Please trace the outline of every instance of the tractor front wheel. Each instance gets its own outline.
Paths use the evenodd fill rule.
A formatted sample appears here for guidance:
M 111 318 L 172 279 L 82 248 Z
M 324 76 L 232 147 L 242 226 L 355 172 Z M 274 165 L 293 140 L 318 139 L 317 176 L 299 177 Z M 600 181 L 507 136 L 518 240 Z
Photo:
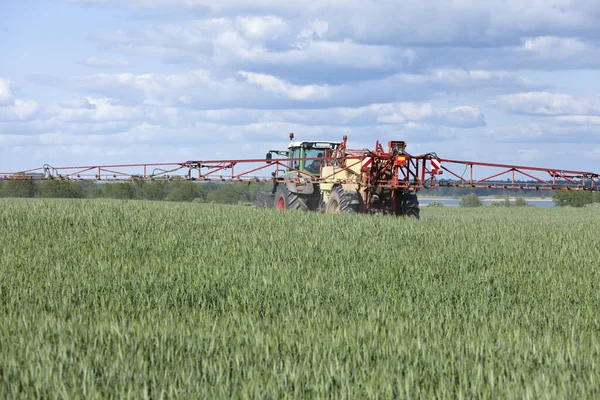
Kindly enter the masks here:
M 288 190 L 285 184 L 278 184 L 275 194 L 275 199 L 274 204 L 276 209 L 293 209 L 303 211 L 307 211 L 309 210 L 307 198 L 305 196 L 299 195 Z

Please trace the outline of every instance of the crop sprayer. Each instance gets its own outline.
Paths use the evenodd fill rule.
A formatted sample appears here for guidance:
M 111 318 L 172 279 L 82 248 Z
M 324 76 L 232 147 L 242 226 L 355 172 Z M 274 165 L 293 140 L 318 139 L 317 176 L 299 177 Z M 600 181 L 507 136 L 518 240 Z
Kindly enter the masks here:
M 341 142 L 319 141 L 295 141 L 291 132 L 289 145 L 283 150 L 269 150 L 264 159 L 212 160 L 146 164 L 127 164 L 54 167 L 49 165 L 24 171 L 0 173 L 0 180 L 53 180 L 98 181 L 171 180 L 231 182 L 269 182 L 273 184 L 272 190 L 260 193 L 257 203 L 258 207 L 310 211 L 389 214 L 419 218 L 419 206 L 417 194 L 420 190 L 441 187 L 540 190 L 577 190 L 600 191 L 600 174 L 590 172 L 444 159 L 433 153 L 418 155 L 408 154 L 405 141 L 389 141 L 386 149 L 378 140 L 373 150 L 354 150 L 348 148 L 346 135 Z M 485 170 L 487 176 L 480 177 L 480 170 Z M 444 173 L 450 179 L 440 179 Z

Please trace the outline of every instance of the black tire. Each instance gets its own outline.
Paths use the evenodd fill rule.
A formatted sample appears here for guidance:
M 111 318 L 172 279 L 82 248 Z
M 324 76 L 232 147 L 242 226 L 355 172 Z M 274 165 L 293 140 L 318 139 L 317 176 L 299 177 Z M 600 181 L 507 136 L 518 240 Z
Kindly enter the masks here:
M 273 194 L 269 193 L 259 193 L 257 200 L 256 207 L 257 208 L 273 208 L 274 206 L 274 198 Z
M 316 211 L 316 212 L 320 211 L 321 201 L 320 190 L 319 192 L 318 187 L 316 187 L 314 193 L 308 196 L 307 197 L 307 201 L 308 209 L 311 211 Z
M 397 193 L 396 198 L 396 215 L 400 216 L 404 216 L 413 218 L 418 219 L 420 218 L 420 212 L 418 199 L 416 193 Z
M 357 191 L 354 192 L 344 191 L 340 186 L 335 186 L 332 191 L 327 202 L 325 212 L 329 214 L 342 213 L 358 213 L 362 211 L 362 199 L 360 195 Z
M 306 197 L 289 191 L 285 185 L 286 184 L 279 184 L 276 189 L 275 196 L 274 205 L 276 209 L 288 209 L 304 211 L 309 211 L 308 203 L 308 199 Z

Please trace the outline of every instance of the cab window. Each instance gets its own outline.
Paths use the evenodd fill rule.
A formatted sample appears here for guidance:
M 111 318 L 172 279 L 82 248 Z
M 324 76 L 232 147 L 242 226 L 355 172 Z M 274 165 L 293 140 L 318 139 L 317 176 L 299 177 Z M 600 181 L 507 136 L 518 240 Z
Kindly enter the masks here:
M 291 149 L 289 152 L 289 158 L 295 158 L 296 160 L 289 161 L 289 167 L 291 168 L 298 169 L 299 167 L 299 160 L 296 159 L 300 158 L 300 149 L 298 148 L 294 148 L 296 149 Z
M 304 169 L 308 172 L 312 174 L 319 174 L 321 166 L 323 162 L 319 160 L 306 160 L 305 162 Z M 305 150 L 305 155 L 304 157 L 309 159 L 312 158 L 321 158 L 325 157 L 325 153 L 326 149 L 319 149 L 309 148 Z

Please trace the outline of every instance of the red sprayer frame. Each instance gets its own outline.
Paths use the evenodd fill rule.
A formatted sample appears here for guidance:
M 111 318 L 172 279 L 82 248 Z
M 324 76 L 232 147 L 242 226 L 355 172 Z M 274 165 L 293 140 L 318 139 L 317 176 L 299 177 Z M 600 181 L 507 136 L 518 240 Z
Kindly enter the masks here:
M 318 160 L 328 165 L 335 164 L 346 170 L 361 162 L 361 176 L 351 181 L 360 184 L 364 188 L 403 189 L 417 190 L 439 187 L 545 190 L 581 190 L 600 191 L 600 174 L 590 172 L 457 160 L 438 158 L 435 153 L 413 156 L 405 152 L 405 143 L 401 141 L 390 141 L 386 152 L 377 141 L 375 150 L 344 150 L 342 156 L 338 151 L 333 157 L 309 158 L 304 160 Z M 0 173 L 0 180 L 35 180 L 116 181 L 151 180 L 177 180 L 231 182 L 280 182 L 301 180 L 306 183 L 321 183 L 332 176 L 316 177 L 291 167 L 292 162 L 299 159 L 279 158 L 275 159 L 249 159 L 194 161 L 179 162 L 52 167 L 48 165 L 24 171 Z M 292 170 L 299 172 L 295 178 L 282 178 L 283 171 Z M 441 179 L 442 174 L 449 179 Z

